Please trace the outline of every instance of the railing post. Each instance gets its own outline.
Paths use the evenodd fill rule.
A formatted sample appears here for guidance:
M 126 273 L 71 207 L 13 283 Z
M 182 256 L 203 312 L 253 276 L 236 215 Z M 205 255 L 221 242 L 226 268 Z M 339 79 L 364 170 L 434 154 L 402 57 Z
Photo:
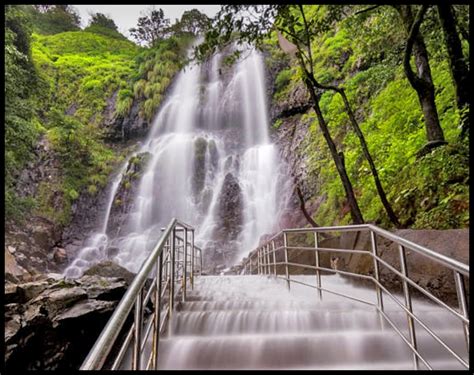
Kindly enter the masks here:
M 268 253 L 268 246 L 266 245 L 265 244 L 263 248 L 265 263 L 265 273 L 266 275 L 269 274 L 269 270 Z
M 274 269 L 274 273 L 275 277 L 277 275 L 276 268 L 276 259 L 275 244 L 273 239 L 272 243 L 273 259 Z
M 171 245 L 170 252 L 171 250 L 170 259 L 171 257 L 170 262 L 171 266 L 170 271 L 170 287 L 169 308 L 169 320 L 171 320 L 172 313 L 174 306 L 174 300 L 175 278 L 175 265 L 176 239 L 176 231 L 174 227 L 171 233 L 172 238 L 171 239 Z
M 284 245 L 285 263 L 285 270 L 287 282 L 287 286 L 290 291 L 290 279 L 288 261 L 288 247 L 287 249 L 288 244 L 287 237 L 287 233 L 285 232 L 283 232 L 284 240 Z
M 202 272 L 202 249 L 199 250 L 200 264 L 200 271 L 199 273 L 201 276 Z
M 140 290 L 137 295 L 135 305 L 134 328 L 134 342 L 133 351 L 132 366 L 132 370 L 141 370 L 141 339 L 142 317 L 142 290 Z
M 270 250 L 271 252 L 270 247 L 270 243 L 268 243 L 267 246 L 267 250 L 268 266 L 268 275 L 272 274 L 271 273 L 271 259 Z
M 376 258 L 377 254 L 377 249 L 376 238 L 375 234 L 371 229 L 370 231 L 371 241 L 373 258 L 374 264 L 374 275 L 377 282 L 380 282 L 379 272 L 378 261 Z M 381 288 L 377 285 L 376 286 L 376 292 L 377 296 L 378 308 L 382 311 L 384 311 L 383 301 Z
M 249 257 L 250 263 L 249 261 L 250 265 L 250 275 L 254 274 L 253 273 L 253 269 L 252 258 L 252 253 L 250 253 Z
M 257 257 L 257 273 L 259 276 L 260 272 L 260 249 L 257 249 L 256 255 Z
M 408 324 L 410 339 L 412 345 L 415 350 L 417 350 L 417 344 L 415 328 L 414 321 L 412 317 L 407 313 Z M 412 313 L 413 313 L 411 297 L 409 287 L 407 282 L 404 278 L 402 281 L 406 308 Z M 408 271 L 406 261 L 406 257 L 405 248 L 401 245 L 399 245 L 400 263 L 401 272 L 404 276 L 408 278 Z M 419 368 L 418 357 L 414 352 L 413 354 L 414 366 L 417 371 Z
M 156 371 L 158 368 L 158 354 L 160 330 L 161 310 L 162 277 L 162 261 L 164 250 L 158 258 L 157 267 L 156 285 L 155 294 L 155 314 L 154 325 L 155 323 L 154 332 L 154 344 L 153 348 L 154 368 Z
M 187 283 L 187 258 L 188 236 L 188 232 L 187 228 L 184 228 L 184 255 L 183 253 L 184 258 L 182 278 L 183 286 L 182 301 L 184 302 L 186 299 L 186 295 L 187 289 L 186 291 Z
M 194 266 L 195 251 L 194 244 L 194 229 L 192 229 L 191 232 L 192 239 L 191 244 L 191 255 L 192 253 L 191 260 L 191 276 L 190 281 L 192 290 L 194 290 L 194 271 L 195 273 Z
M 465 286 L 463 276 L 458 272 L 454 270 L 454 275 L 456 287 L 457 296 L 460 309 L 463 316 L 467 319 L 469 319 L 468 312 L 468 307 L 467 303 Z M 469 353 L 470 342 L 469 341 L 469 327 L 467 323 L 463 322 L 464 333 L 467 347 L 467 352 Z
M 261 251 L 262 251 L 262 255 L 263 265 L 262 273 L 266 275 L 267 273 L 267 266 L 266 251 L 266 247 L 264 246 L 262 246 Z
M 319 300 L 322 300 L 321 280 L 321 276 L 319 268 L 320 266 L 319 250 L 318 232 L 314 232 L 315 252 L 315 267 L 317 267 L 316 272 L 316 278 L 317 286 L 318 290 Z

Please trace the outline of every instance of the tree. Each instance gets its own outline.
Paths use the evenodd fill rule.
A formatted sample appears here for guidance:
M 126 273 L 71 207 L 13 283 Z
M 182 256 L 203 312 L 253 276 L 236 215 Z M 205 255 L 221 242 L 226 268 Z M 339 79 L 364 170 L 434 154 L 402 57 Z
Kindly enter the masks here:
M 420 32 L 420 27 L 425 13 L 429 6 L 423 4 L 414 17 L 413 13 L 413 9 L 411 5 L 394 5 L 402 20 L 407 35 L 407 39 L 403 63 L 405 73 L 411 85 L 417 93 L 424 117 L 428 143 L 427 147 L 432 148 L 446 143 L 445 141 L 444 134 L 439 121 L 435 100 L 435 88 L 433 83 L 427 50 L 423 37 Z M 413 72 L 410 61 L 413 53 L 417 72 Z
M 170 20 L 164 17 L 164 13 L 162 9 L 157 10 L 150 6 L 143 16 L 138 19 L 137 27 L 129 29 L 130 33 L 138 42 L 142 42 L 151 46 L 164 37 L 168 31 Z
M 460 139 L 464 138 L 469 133 L 469 70 L 463 55 L 461 42 L 456 27 L 456 22 L 454 13 L 450 4 L 437 4 L 438 13 L 443 32 L 445 42 L 448 54 L 451 74 L 455 88 L 456 94 L 456 101 L 458 110 L 461 111 L 461 128 Z
M 184 12 L 179 23 L 179 27 L 182 32 L 190 33 L 196 35 L 201 33 L 207 31 L 210 25 L 210 20 L 207 16 L 196 9 L 192 9 Z
M 30 6 L 29 11 L 32 21 L 32 25 L 35 31 L 44 34 L 55 34 L 68 31 L 76 31 L 80 30 L 81 19 L 76 9 L 69 5 L 62 4 L 60 5 L 40 5 Z
M 113 20 L 105 15 L 101 13 L 94 13 L 96 14 L 91 14 L 91 19 L 89 23 L 89 26 L 97 26 L 117 31 L 117 26 Z
M 84 31 L 96 33 L 105 35 L 110 37 L 126 39 L 124 35 L 121 34 L 118 30 L 118 28 L 113 19 L 101 13 L 92 13 L 90 22 L 88 27 L 84 29 Z

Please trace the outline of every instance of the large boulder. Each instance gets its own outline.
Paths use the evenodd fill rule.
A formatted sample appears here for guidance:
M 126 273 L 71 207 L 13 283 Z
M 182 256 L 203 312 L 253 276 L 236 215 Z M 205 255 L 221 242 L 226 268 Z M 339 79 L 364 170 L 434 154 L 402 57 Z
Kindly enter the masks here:
M 206 250 L 203 255 L 203 263 L 206 267 L 205 272 L 212 274 L 219 273 L 224 269 L 231 266 L 238 251 L 239 247 L 238 237 L 242 230 L 243 218 L 243 200 L 241 188 L 238 181 L 234 176 L 232 172 L 228 172 L 224 178 L 221 190 L 218 193 L 216 205 L 216 226 L 212 235 L 213 240 L 206 243 Z
M 102 265 L 101 272 L 96 268 L 77 280 L 60 279 L 57 274 L 46 275 L 38 280 L 20 284 L 6 283 L 5 288 L 5 364 L 7 372 L 20 373 L 26 370 L 55 370 L 70 371 L 79 368 L 97 338 L 125 292 L 131 279 L 126 270 L 120 270 L 120 266 L 109 267 Z M 101 277 L 100 273 L 108 275 Z

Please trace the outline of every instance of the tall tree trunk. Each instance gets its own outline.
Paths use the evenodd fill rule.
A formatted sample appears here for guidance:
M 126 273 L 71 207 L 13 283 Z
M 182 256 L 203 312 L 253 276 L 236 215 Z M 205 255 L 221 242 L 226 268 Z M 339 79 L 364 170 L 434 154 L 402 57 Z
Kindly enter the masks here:
M 319 226 L 311 216 L 307 210 L 306 207 L 304 197 L 300 188 L 296 183 L 295 187 L 300 203 L 300 207 L 303 214 L 312 227 L 319 227 Z
M 396 227 L 400 228 L 401 225 L 390 204 L 387 198 L 379 177 L 378 173 L 370 153 L 364 136 L 356 119 L 346 95 L 344 89 L 336 86 L 323 85 L 316 81 L 315 78 L 310 76 L 314 86 L 322 89 L 335 91 L 342 97 L 346 111 L 353 129 L 359 139 L 364 155 L 368 163 L 373 176 L 377 191 L 386 212 L 390 220 Z
M 440 22 L 442 26 L 444 37 L 449 59 L 451 73 L 456 93 L 456 101 L 458 110 L 462 111 L 461 124 L 461 128 L 460 139 L 464 138 L 469 131 L 469 116 L 468 112 L 469 106 L 469 70 L 465 61 L 463 54 L 461 42 L 456 27 L 456 23 L 454 14 L 450 4 L 441 4 L 437 5 Z
M 302 64 L 302 68 L 306 74 L 304 81 L 309 92 L 313 103 L 313 107 L 316 113 L 321 131 L 327 143 L 335 164 L 345 191 L 346 196 L 350 209 L 352 220 L 354 224 L 360 224 L 365 223 L 356 199 L 354 192 L 343 161 L 337 150 L 336 146 L 330 135 L 329 130 L 322 114 L 319 104 L 319 98 L 316 93 L 315 88 L 312 82 L 311 75 Z
M 370 153 L 364 136 L 359 126 L 351 107 L 344 90 L 341 87 L 338 92 L 342 96 L 346 111 L 347 112 L 354 131 L 359 139 L 364 155 L 369 165 L 369 167 L 373 176 L 377 191 L 384 208 L 390 220 L 398 229 L 401 225 L 393 209 L 388 200 L 382 185 L 376 168 L 374 162 Z
M 427 140 L 431 143 L 444 144 L 445 140 L 443 131 L 440 125 L 435 100 L 434 86 L 431 73 L 427 51 L 423 38 L 419 31 L 420 26 L 428 6 L 423 5 L 415 18 L 413 15 L 411 5 L 398 5 L 394 7 L 398 10 L 401 17 L 408 36 L 404 59 L 404 66 L 405 72 L 410 83 L 417 93 L 424 117 L 426 130 Z M 413 52 L 417 71 L 416 75 L 411 69 L 410 59 Z

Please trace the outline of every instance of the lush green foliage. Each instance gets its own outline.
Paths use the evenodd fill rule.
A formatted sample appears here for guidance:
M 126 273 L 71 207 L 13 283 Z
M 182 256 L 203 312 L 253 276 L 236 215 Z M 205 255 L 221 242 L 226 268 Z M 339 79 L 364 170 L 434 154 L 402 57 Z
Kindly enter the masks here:
M 304 6 L 306 21 L 302 18 L 300 6 L 271 6 L 259 12 L 257 6 L 228 6 L 216 23 L 224 31 L 236 26 L 243 40 L 256 42 L 270 50 L 273 61 L 278 42 L 275 33 L 270 33 L 273 44 L 265 38 L 265 31 L 258 27 L 258 22 L 242 25 L 238 16 L 228 16 L 244 9 L 257 13 L 257 17 L 268 30 L 264 15 L 278 13 L 277 27 L 299 46 L 298 52 L 309 69 L 313 69 L 316 80 L 323 84 L 342 85 L 353 108 L 386 191 L 402 223 L 420 228 L 449 228 L 469 225 L 468 202 L 468 152 L 461 150 L 459 155 L 452 152 L 437 150 L 420 159 L 417 155 L 426 142 L 423 116 L 416 93 L 408 83 L 401 65 L 406 37 L 395 9 L 388 5 L 358 15 L 354 12 L 365 7 L 343 6 Z M 329 130 L 338 147 L 344 154 L 346 167 L 365 220 L 378 222 L 387 227 L 391 226 L 383 210 L 367 161 L 363 157 L 359 141 L 352 129 L 341 96 L 331 91 L 323 91 L 320 102 L 324 117 L 329 124 Z M 309 160 L 310 179 L 316 179 L 314 196 L 326 196 L 316 215 L 316 221 L 322 225 L 344 224 L 350 221 L 349 209 L 341 182 L 314 113 L 311 111 L 301 117 L 300 122 L 310 122 L 310 130 L 303 149 Z M 434 9 L 430 9 L 422 29 L 428 49 L 432 73 L 436 90 L 436 106 L 446 139 L 454 149 L 466 147 L 456 143 L 460 116 L 455 109 L 455 94 L 438 20 Z M 296 58 L 276 75 L 274 101 L 284 101 L 295 87 L 302 84 L 301 75 L 296 73 L 297 62 Z M 210 51 L 222 37 L 210 32 L 201 53 Z M 456 165 L 457 179 L 447 174 L 444 165 Z M 410 184 L 415 187 L 415 196 L 412 188 L 399 189 Z M 308 37 L 311 42 L 311 53 L 307 47 Z M 432 204 L 426 204 L 426 197 L 431 197 Z M 275 129 L 281 125 L 281 119 L 274 124 Z M 438 184 L 435 190 L 433 180 Z
M 139 42 L 149 44 L 147 45 L 153 46 L 157 42 L 163 39 L 168 29 L 170 22 L 170 20 L 164 17 L 164 13 L 162 9 L 155 9 L 153 5 L 152 7 L 148 8 L 144 15 L 138 19 L 138 23 L 136 28 L 132 28 L 129 30 L 131 35 Z
M 33 31 L 37 33 L 48 35 L 55 34 L 67 31 L 76 31 L 80 30 L 80 17 L 75 9 L 68 5 L 39 5 L 35 6 L 28 6 L 26 9 L 32 21 Z
M 145 49 L 142 53 L 137 56 L 138 69 L 132 80 L 132 86 L 119 93 L 116 114 L 122 117 L 130 108 L 130 101 L 133 93 L 133 97 L 140 102 L 140 115 L 147 120 L 150 121 L 162 101 L 164 92 L 171 82 L 172 78 L 183 65 L 185 61 L 185 51 L 193 37 L 186 35 L 179 37 L 171 37 L 156 43 L 153 49 Z
M 466 146 L 455 143 L 459 131 L 459 114 L 454 105 L 455 95 L 446 57 L 435 38 L 434 43 L 427 37 L 429 51 L 432 57 L 430 61 L 436 89 L 436 102 L 440 119 L 450 150 L 459 149 L 459 153 L 438 149 L 420 159 L 416 154 L 426 142 L 422 112 L 415 92 L 409 84 L 393 52 L 383 51 L 396 46 L 402 41 L 393 30 L 392 10 L 362 17 L 365 24 L 378 25 L 381 29 L 372 36 L 368 35 L 370 28 L 361 28 L 354 19 L 338 23 L 337 32 L 330 31 L 314 41 L 315 75 L 322 81 L 329 83 L 342 80 L 349 100 L 356 110 L 356 114 L 389 199 L 403 224 L 420 228 L 447 228 L 469 226 L 468 164 L 469 156 Z M 358 141 L 350 126 L 341 97 L 331 92 L 325 92 L 321 98 L 321 106 L 332 135 L 345 155 L 345 163 L 362 211 L 366 220 L 390 226 L 378 197 L 368 164 L 362 157 Z M 310 113 L 311 136 L 307 141 L 306 151 L 310 156 L 310 166 L 312 173 L 318 175 L 322 183 L 321 193 L 328 196 L 316 215 L 316 221 L 322 225 L 331 225 L 336 222 L 347 223 L 350 217 L 344 207 L 344 193 L 333 162 L 326 148 L 314 115 Z
M 31 33 L 30 23 L 34 30 L 41 31 L 49 26 L 43 20 L 55 7 L 46 6 L 42 14 L 29 6 L 13 6 L 6 9 L 7 21 L 5 25 L 6 50 L 6 190 L 7 218 L 17 218 L 20 207 L 25 211 L 35 208 L 35 213 L 61 224 L 67 224 L 70 218 L 72 204 L 83 192 L 94 195 L 106 186 L 110 174 L 122 157 L 106 143 L 105 120 L 114 121 L 114 116 L 126 117 L 135 101 L 140 105 L 142 116 L 150 121 L 161 101 L 162 95 L 179 69 L 184 49 L 189 43 L 190 38 L 167 38 L 151 49 L 139 47 L 119 34 L 113 21 L 102 15 L 96 15 L 85 31 L 51 32 L 47 35 Z M 15 179 L 30 158 L 40 134 L 45 137 L 60 165 L 59 177 L 41 182 L 35 197 L 20 199 L 15 191 Z M 138 80 L 142 85 L 142 90 L 133 91 Z
M 126 39 L 124 35 L 119 32 L 117 26 L 113 20 L 101 13 L 96 13 L 92 15 L 89 26 L 83 30 L 92 33 L 101 34 L 109 37 L 122 39 Z
M 27 162 L 32 159 L 34 146 L 40 132 L 37 120 L 35 118 L 35 104 L 33 97 L 37 88 L 37 80 L 31 57 L 30 49 L 29 24 L 24 7 L 6 6 L 5 11 L 5 211 L 7 217 L 19 217 L 25 209 L 31 207 L 31 200 L 20 199 L 14 192 L 15 180 Z

